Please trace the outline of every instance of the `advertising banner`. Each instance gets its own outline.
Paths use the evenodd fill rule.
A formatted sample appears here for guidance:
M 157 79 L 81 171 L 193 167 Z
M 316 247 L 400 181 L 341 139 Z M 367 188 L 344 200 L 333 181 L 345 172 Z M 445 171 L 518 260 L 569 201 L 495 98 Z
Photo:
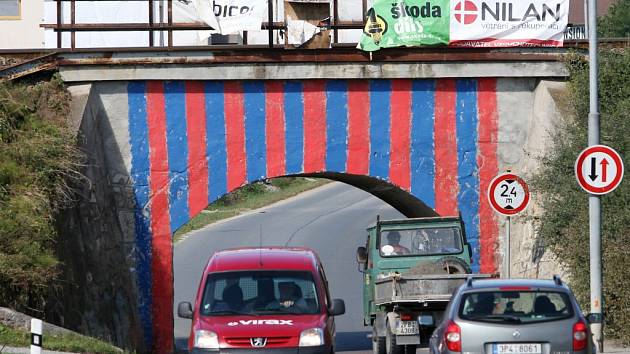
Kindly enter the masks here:
M 260 31 L 267 8 L 267 0 L 178 0 L 176 5 L 186 12 L 200 19 L 209 25 L 216 29 L 215 33 L 225 34 L 224 35 L 236 33 L 243 31 Z
M 382 48 L 404 46 L 439 45 L 446 45 L 449 41 L 449 27 L 450 23 L 449 10 L 449 0 L 434 0 L 430 1 L 412 0 L 395 1 L 387 0 L 377 0 L 366 15 L 366 24 L 364 28 L 364 33 L 358 46 L 361 50 L 372 51 Z
M 382 48 L 404 46 L 447 45 L 457 47 L 513 47 L 536 46 L 563 46 L 563 33 L 567 25 L 568 19 L 569 0 L 443 0 L 439 1 L 415 0 L 400 0 L 396 1 L 376 0 L 373 6 L 366 15 L 366 25 L 358 48 L 367 51 L 373 51 Z

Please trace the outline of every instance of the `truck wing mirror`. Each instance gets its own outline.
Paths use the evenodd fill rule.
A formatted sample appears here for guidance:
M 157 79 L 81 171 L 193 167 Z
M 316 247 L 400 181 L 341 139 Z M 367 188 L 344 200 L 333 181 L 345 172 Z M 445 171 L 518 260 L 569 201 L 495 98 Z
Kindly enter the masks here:
M 356 254 L 357 261 L 359 264 L 363 264 L 367 263 L 368 259 L 367 251 L 365 247 L 362 246 L 357 248 L 357 256 Z
M 192 319 L 193 317 L 193 313 L 192 306 L 190 302 L 180 302 L 178 305 L 178 316 L 181 318 Z
M 343 315 L 345 312 L 345 302 L 341 299 L 333 299 L 332 305 L 330 309 L 330 314 L 333 316 Z

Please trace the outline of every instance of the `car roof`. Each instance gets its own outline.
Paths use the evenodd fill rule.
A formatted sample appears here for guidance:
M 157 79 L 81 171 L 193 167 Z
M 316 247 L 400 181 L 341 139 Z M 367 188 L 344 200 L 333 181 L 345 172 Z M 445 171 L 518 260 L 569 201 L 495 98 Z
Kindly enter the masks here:
M 474 279 L 469 287 L 466 283 L 462 288 L 463 291 L 473 290 L 489 290 L 501 287 L 508 287 L 515 288 L 524 287 L 554 289 L 567 291 L 569 289 L 564 283 L 558 284 L 554 280 L 542 279 Z
M 242 248 L 230 249 L 217 252 L 209 259 L 205 272 L 241 271 L 244 270 L 293 270 L 312 271 L 316 269 L 319 262 L 318 258 L 314 251 L 310 249 L 302 247 L 271 247 L 253 248 Z

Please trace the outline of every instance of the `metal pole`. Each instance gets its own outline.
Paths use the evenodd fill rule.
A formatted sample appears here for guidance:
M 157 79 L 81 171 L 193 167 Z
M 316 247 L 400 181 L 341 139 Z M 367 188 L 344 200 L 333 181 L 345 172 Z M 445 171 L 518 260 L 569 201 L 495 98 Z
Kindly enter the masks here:
M 594 316 L 591 326 L 592 334 L 600 352 L 603 352 L 603 341 L 602 294 L 601 248 L 601 201 L 599 195 L 589 195 L 589 218 L 590 254 L 590 280 L 591 302 L 591 312 Z M 598 61 L 597 48 L 598 44 L 597 31 L 597 15 L 596 0 L 589 0 L 588 7 L 589 45 L 589 102 L 590 108 L 588 120 L 588 142 L 589 146 L 596 145 L 600 143 L 600 126 L 598 104 Z
M 507 226 L 506 231 L 507 235 L 506 240 L 507 247 L 506 248 L 506 265 L 505 270 L 506 268 L 506 278 L 510 278 L 511 276 L 510 268 L 511 256 L 511 252 L 510 248 L 511 242 L 511 217 L 507 215 Z
M 585 36 L 588 36 L 589 31 L 588 14 L 588 4 L 589 0 L 584 0 L 584 31 Z
M 164 22 L 164 0 L 159 0 L 159 22 L 161 26 Z M 164 33 L 165 32 L 161 31 L 159 33 L 159 40 L 160 46 L 164 46 Z

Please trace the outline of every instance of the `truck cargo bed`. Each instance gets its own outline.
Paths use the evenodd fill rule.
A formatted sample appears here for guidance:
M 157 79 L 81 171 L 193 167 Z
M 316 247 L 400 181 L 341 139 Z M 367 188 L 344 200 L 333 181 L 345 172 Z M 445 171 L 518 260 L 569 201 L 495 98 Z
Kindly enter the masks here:
M 454 290 L 466 281 L 470 274 L 456 274 L 452 275 L 448 274 L 426 275 L 398 275 L 398 274 L 379 279 L 374 282 L 375 286 L 374 305 L 380 305 L 405 302 L 448 302 Z M 490 276 L 475 274 L 474 278 L 485 278 Z

